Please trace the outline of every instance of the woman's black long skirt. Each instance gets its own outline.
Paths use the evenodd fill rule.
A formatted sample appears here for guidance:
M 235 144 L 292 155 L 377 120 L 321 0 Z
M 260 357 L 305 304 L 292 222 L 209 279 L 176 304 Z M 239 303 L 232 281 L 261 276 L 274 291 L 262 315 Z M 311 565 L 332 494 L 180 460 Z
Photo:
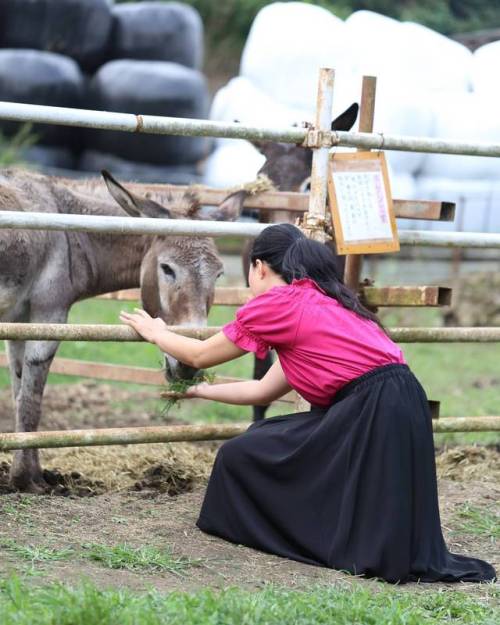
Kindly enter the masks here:
M 432 428 L 426 395 L 418 381 L 406 365 L 386 365 L 364 375 L 339 390 L 330 408 L 314 408 L 310 411 L 271 418 L 252 424 L 245 433 L 223 444 L 217 456 L 197 525 L 201 530 L 233 542 L 299 561 L 399 583 L 419 580 L 423 582 L 484 581 L 495 579 L 494 568 L 482 560 L 450 553 L 445 545 L 440 524 Z

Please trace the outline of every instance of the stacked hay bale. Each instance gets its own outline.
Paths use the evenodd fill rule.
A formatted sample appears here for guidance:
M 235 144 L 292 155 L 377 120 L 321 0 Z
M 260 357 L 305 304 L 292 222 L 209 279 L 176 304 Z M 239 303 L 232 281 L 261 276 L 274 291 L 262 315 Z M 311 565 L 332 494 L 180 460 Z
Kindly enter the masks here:
M 0 100 L 46 105 L 177 117 L 202 118 L 206 116 L 208 104 L 207 86 L 200 69 L 203 57 L 203 27 L 198 13 L 190 6 L 175 2 L 142 2 L 113 5 L 111 0 L 66 0 L 63 7 L 58 0 L 7 0 L 0 4 Z M 206 139 L 148 135 L 38 125 L 33 129 L 38 143 L 24 152 L 23 157 L 38 164 L 47 170 L 72 169 L 84 172 L 97 172 L 107 167 L 121 178 L 148 181 L 187 183 L 198 180 L 198 164 L 208 153 L 209 146 Z M 18 129 L 18 123 L 0 122 L 0 131 L 11 137 Z

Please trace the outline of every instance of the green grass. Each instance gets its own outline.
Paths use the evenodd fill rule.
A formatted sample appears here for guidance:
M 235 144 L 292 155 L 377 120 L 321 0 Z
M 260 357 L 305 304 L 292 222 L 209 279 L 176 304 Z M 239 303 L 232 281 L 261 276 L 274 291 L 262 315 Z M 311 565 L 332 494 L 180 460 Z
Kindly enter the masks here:
M 6 501 L 5 503 L 0 500 L 0 513 L 7 515 L 10 517 L 9 521 L 22 522 L 29 518 L 30 514 L 30 510 L 33 504 L 33 498 L 25 495 L 21 495 L 14 501 Z
M 188 568 L 201 565 L 202 559 L 191 559 L 184 556 L 174 556 L 168 547 L 160 549 L 153 546 L 134 547 L 124 544 L 113 546 L 94 544 L 86 544 L 83 553 L 85 558 L 99 563 L 108 568 L 147 572 L 167 572 L 183 576 Z
M 456 518 L 458 530 L 465 533 L 477 535 L 489 538 L 493 542 L 500 538 L 500 516 L 492 509 L 491 511 L 484 508 L 479 508 L 469 504 L 464 504 L 458 508 L 455 516 Z
M 232 588 L 219 592 L 204 589 L 194 593 L 175 592 L 164 594 L 154 591 L 138 594 L 122 589 L 104 590 L 90 583 L 84 583 L 74 587 L 55 584 L 34 588 L 14 577 L 0 583 L 0 611 L 3 625 L 140 625 L 280 625 L 288 624 L 301 625 L 441 625 L 448 622 L 457 625 L 495 625 L 500 615 L 496 603 L 499 597 L 498 590 L 491 586 L 485 587 L 480 599 L 459 591 L 425 589 L 417 594 L 382 588 L 375 592 L 357 585 L 353 587 L 320 587 L 307 591 L 286 590 L 269 587 L 253 592 Z
M 11 539 L 0 539 L 0 548 L 6 551 L 21 560 L 28 561 L 33 567 L 37 564 L 77 558 L 81 558 L 95 562 L 107 568 L 116 569 L 124 569 L 136 572 L 167 572 L 184 577 L 188 568 L 200 566 L 205 562 L 201 559 L 195 559 L 180 555 L 174 555 L 169 547 L 160 548 L 153 546 L 134 547 L 126 544 L 108 545 L 89 543 L 81 545 L 81 548 L 64 548 L 58 549 L 41 545 L 22 545 Z
M 12 540 L 6 539 L 2 539 L 0 542 L 0 547 L 6 550 L 21 559 L 29 561 L 32 565 L 44 562 L 50 562 L 68 559 L 74 553 L 72 549 L 55 549 L 38 545 L 21 545 Z

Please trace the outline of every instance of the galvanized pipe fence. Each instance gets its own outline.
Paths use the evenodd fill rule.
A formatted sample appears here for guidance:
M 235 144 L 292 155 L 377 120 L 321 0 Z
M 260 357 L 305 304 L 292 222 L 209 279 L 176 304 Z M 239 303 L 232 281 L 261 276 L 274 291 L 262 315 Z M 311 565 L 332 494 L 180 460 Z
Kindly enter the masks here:
M 483 142 L 453 141 L 441 138 L 427 138 L 377 133 L 334 131 L 324 128 L 314 134 L 309 128 L 286 127 L 281 128 L 256 126 L 232 122 L 225 122 L 134 114 L 45 106 L 8 102 L 0 102 L 0 119 L 20 122 L 43 123 L 58 125 L 111 130 L 135 133 L 187 136 L 204 136 L 301 144 L 305 142 L 311 147 L 331 148 L 336 146 L 383 150 L 406 151 L 463 155 L 500 157 L 500 144 Z
M 0 211 L 0 229 L 15 229 L 61 231 L 73 231 L 122 235 L 160 235 L 221 237 L 229 235 L 251 238 L 259 235 L 268 224 L 258 223 L 206 221 L 199 220 L 139 218 L 46 213 L 36 212 L 29 213 L 17 211 Z M 399 235 L 400 242 L 407 245 L 432 247 L 500 249 L 500 233 L 474 233 L 468 232 L 400 230 Z
M 25 340 L 84 341 L 115 342 L 140 342 L 144 340 L 130 326 L 106 324 L 58 324 L 36 323 L 0 323 L 0 339 Z M 425 343 L 444 342 L 448 343 L 493 342 L 500 342 L 500 327 L 452 327 L 448 328 L 434 327 L 394 327 L 388 329 L 388 334 L 394 341 L 402 343 Z M 222 327 L 214 326 L 197 328 L 181 326 L 166 326 L 166 329 L 184 336 L 201 340 L 207 339 L 221 331 Z
M 0 433 L 0 451 L 7 451 L 20 449 L 71 447 L 155 443 L 162 443 L 219 440 L 229 439 L 242 433 L 248 428 L 248 424 L 222 424 L 218 425 L 186 425 L 122 428 L 105 428 L 82 430 L 73 430 L 34 432 Z M 490 416 L 483 417 L 434 419 L 432 423 L 434 433 L 492 431 L 500 431 L 500 417 Z

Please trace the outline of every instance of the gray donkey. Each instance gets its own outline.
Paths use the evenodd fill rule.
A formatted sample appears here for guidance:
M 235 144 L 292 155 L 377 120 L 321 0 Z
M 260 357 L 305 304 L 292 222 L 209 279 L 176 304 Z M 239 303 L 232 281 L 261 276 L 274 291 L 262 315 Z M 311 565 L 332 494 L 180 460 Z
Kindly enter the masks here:
M 168 324 L 205 326 L 214 295 L 215 282 L 224 269 L 210 238 L 139 235 L 115 235 L 73 232 L 0 230 L 0 322 L 65 323 L 71 306 L 76 301 L 113 291 L 141 286 L 142 307 L 152 316 L 161 318 Z M 177 197 L 155 185 L 129 185 L 125 188 L 104 171 L 105 184 L 99 180 L 77 181 L 51 177 L 27 171 L 13 169 L 0 172 L 0 210 L 101 215 L 123 215 L 123 208 L 131 217 L 142 216 L 161 218 L 196 218 L 199 206 L 195 195 L 188 191 Z M 16 419 L 16 431 L 36 431 L 41 418 L 42 398 L 50 366 L 58 347 L 58 341 L 6 341 Z M 15 453 L 11 469 L 10 480 L 13 487 L 28 492 L 43 492 L 47 487 L 43 477 L 37 450 L 20 450 Z M 238 215 L 239 205 L 230 197 L 219 206 L 203 214 L 203 219 L 234 220 Z M 196 371 L 167 356 L 166 377 L 192 377 Z

